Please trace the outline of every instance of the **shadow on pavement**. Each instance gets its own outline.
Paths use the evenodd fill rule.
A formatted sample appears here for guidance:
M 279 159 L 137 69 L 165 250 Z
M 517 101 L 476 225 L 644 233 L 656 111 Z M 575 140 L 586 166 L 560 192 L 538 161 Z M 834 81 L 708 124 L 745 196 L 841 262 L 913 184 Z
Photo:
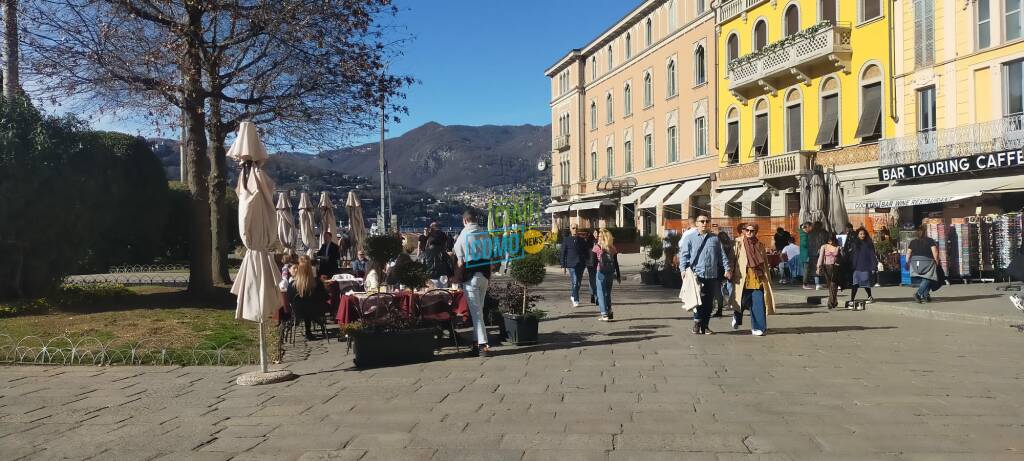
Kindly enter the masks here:
M 1006 296 L 1002 294 L 980 295 L 964 296 L 955 296 L 945 297 L 940 294 L 932 294 L 932 303 L 943 302 L 959 302 L 980 300 L 1000 298 Z M 891 298 L 875 298 L 875 302 L 902 303 L 915 304 L 916 302 L 911 295 L 907 297 Z
M 897 329 L 897 327 L 893 326 L 872 327 L 858 326 L 814 326 L 802 327 L 780 328 L 771 328 L 769 324 L 768 335 L 791 334 L 803 334 L 832 333 L 850 331 Z M 742 330 L 737 330 L 721 332 L 717 334 L 736 335 L 750 335 L 749 330 Z
M 671 337 L 671 335 L 658 335 L 636 336 L 590 341 L 585 339 L 597 333 L 578 334 L 572 333 L 553 333 L 545 334 L 541 333 L 539 340 L 540 344 L 513 348 L 505 350 L 492 351 L 490 355 L 495 356 L 511 355 L 545 351 L 597 346 L 630 343 L 655 339 Z

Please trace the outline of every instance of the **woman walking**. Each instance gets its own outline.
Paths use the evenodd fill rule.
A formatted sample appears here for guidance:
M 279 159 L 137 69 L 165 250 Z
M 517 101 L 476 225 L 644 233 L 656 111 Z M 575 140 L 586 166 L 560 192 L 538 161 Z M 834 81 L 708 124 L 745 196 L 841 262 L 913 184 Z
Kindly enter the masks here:
M 937 244 L 935 240 L 927 236 L 923 225 L 916 229 L 916 238 L 910 242 L 907 252 L 907 268 L 910 272 L 912 278 L 919 278 L 919 285 L 914 297 L 918 303 L 931 302 L 930 290 L 931 282 L 938 282 L 938 255 Z
M 771 287 L 765 247 L 757 238 L 758 224 L 750 223 L 743 228 L 743 235 L 735 240 L 734 255 L 737 270 L 734 274 L 735 293 L 734 299 L 740 307 L 739 311 L 734 311 L 733 320 L 733 328 L 737 329 L 742 323 L 742 315 L 745 308 L 749 307 L 751 311 L 751 331 L 754 336 L 763 336 L 767 330 L 766 314 L 774 314 L 774 301 Z
M 828 285 L 829 294 L 828 303 L 828 309 L 833 309 L 837 307 L 837 294 L 840 283 L 840 274 L 839 265 L 841 254 L 841 250 L 836 236 L 830 235 L 825 244 L 821 246 L 817 263 L 817 273 L 825 277 Z
M 872 294 L 872 274 L 877 271 L 877 265 L 878 261 L 873 242 L 866 229 L 861 226 L 856 232 L 849 257 L 852 274 L 851 294 L 850 301 L 855 301 L 859 288 L 863 288 L 868 296 L 867 303 L 873 303 L 874 301 Z
M 596 277 L 597 300 L 601 314 L 599 318 L 600 321 L 610 321 L 614 319 L 611 303 L 611 295 L 613 284 L 613 280 L 621 282 L 619 264 L 612 234 L 606 229 L 602 228 L 599 233 L 597 241 L 592 250 L 596 264 L 594 270 Z

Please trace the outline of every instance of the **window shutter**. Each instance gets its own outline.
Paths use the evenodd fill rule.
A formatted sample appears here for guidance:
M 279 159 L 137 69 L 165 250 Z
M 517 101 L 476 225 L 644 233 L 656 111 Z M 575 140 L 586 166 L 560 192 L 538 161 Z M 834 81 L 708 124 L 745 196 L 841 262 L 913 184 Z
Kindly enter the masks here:
M 914 61 L 916 67 L 921 67 L 924 63 L 923 49 L 924 39 L 924 23 L 923 25 L 924 13 L 923 0 L 914 0 Z
M 929 1 L 921 0 L 924 5 L 925 10 L 924 25 L 924 48 L 923 52 L 926 65 L 932 65 L 935 61 L 934 57 L 935 51 L 934 26 L 934 5 L 933 1 Z

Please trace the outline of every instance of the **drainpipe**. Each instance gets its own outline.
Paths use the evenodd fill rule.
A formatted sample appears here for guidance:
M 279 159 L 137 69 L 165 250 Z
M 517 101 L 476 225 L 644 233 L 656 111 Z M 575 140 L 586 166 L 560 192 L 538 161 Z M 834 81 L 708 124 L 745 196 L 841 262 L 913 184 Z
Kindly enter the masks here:
M 894 34 L 895 27 L 893 18 L 895 9 L 895 0 L 889 0 L 888 27 L 889 38 L 888 49 L 890 93 L 890 117 L 894 123 L 899 123 L 899 118 L 896 106 L 895 69 L 894 44 L 895 39 Z

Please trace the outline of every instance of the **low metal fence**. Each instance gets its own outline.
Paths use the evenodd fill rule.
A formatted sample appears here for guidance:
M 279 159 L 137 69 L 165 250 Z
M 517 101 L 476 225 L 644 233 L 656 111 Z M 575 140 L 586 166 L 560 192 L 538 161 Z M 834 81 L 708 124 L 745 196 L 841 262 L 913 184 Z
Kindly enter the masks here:
M 61 336 L 47 339 L 37 336 L 17 338 L 0 332 L 0 363 L 11 364 L 55 365 L 94 365 L 98 366 L 121 365 L 151 365 L 228 366 L 258 364 L 259 354 L 257 350 L 239 350 L 240 343 L 232 342 L 221 345 L 205 342 L 190 348 L 172 348 L 164 338 L 148 338 L 137 340 L 114 339 L 105 341 L 94 337 L 77 337 Z
M 132 285 L 154 285 L 180 287 L 187 286 L 189 281 L 189 275 L 186 273 L 168 273 L 164 274 L 156 273 L 123 273 L 119 274 L 103 274 L 75 275 L 66 277 L 64 281 L 64 285 L 86 285 L 109 284 Z
M 112 266 L 108 269 L 110 273 L 127 273 L 150 272 L 172 272 L 170 271 L 186 272 L 189 270 L 189 266 L 184 264 L 147 264 L 145 265 L 130 265 Z

